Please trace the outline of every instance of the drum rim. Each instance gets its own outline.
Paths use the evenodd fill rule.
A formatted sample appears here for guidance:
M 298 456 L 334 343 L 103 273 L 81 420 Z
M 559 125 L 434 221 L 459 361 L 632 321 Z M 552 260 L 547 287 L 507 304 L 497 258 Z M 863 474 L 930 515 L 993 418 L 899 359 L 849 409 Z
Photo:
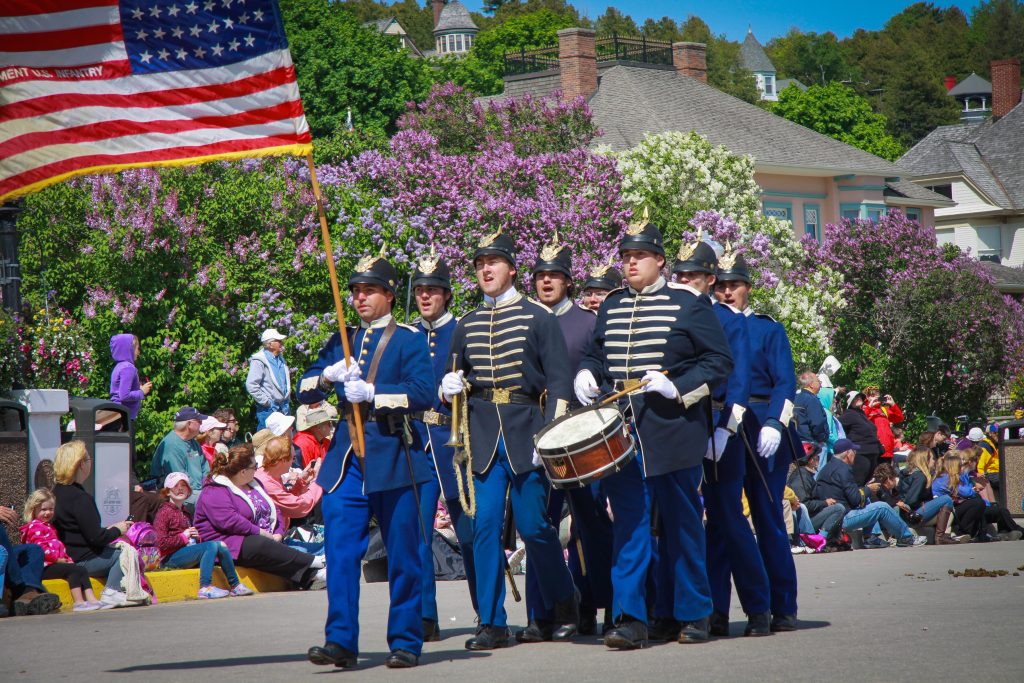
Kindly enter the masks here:
M 538 431 L 534 438 L 534 444 L 540 454 L 540 449 L 539 442 L 542 436 L 569 419 L 577 416 L 586 412 L 592 412 L 601 409 L 607 409 L 614 410 L 618 415 L 618 420 L 613 420 L 599 432 L 595 436 L 600 434 L 602 441 L 626 424 L 626 419 L 622 411 L 618 406 L 611 404 L 606 405 L 596 404 L 592 404 L 569 412 L 557 418 Z M 544 452 L 551 452 L 551 448 L 546 448 Z M 558 457 L 564 457 L 564 453 Z
M 586 477 L 556 478 L 551 477 L 550 469 L 545 467 L 549 481 L 554 486 L 561 488 L 566 484 L 582 487 L 587 485 L 597 479 L 603 478 L 608 471 L 614 467 L 616 472 L 621 469 L 620 465 L 631 460 L 636 454 L 636 445 L 635 441 L 631 441 L 631 446 L 620 456 L 611 462 L 604 466 L 588 473 Z

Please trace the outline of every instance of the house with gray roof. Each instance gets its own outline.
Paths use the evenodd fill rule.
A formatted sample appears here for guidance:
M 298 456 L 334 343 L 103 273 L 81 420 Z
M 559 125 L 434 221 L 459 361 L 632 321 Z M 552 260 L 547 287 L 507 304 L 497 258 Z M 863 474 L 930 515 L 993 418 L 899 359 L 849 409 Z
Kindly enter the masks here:
M 974 123 L 988 118 L 991 114 L 992 84 L 972 71 L 969 76 L 949 89 L 946 95 L 956 99 L 961 107 L 960 121 L 966 123 Z
M 890 162 L 801 126 L 707 85 L 705 44 L 680 42 L 672 44 L 616 37 L 597 39 L 591 29 L 573 28 L 559 31 L 559 48 L 527 51 L 507 55 L 504 94 L 480 99 L 484 102 L 527 93 L 544 97 L 560 91 L 566 99 L 581 95 L 588 100 L 594 122 L 604 134 L 594 142 L 620 152 L 637 146 L 647 134 L 694 131 L 735 154 L 753 156 L 756 179 L 762 190 L 763 213 L 793 222 L 795 233 L 820 237 L 822 225 L 844 218 L 876 219 L 891 211 L 899 211 L 931 225 L 937 207 L 953 207 L 953 201 L 909 180 L 910 175 Z
M 414 43 L 403 25 L 394 17 L 387 17 L 371 21 L 366 22 L 362 25 L 368 28 L 372 28 L 381 33 L 387 35 L 393 35 L 399 38 L 400 49 L 408 50 L 413 57 L 422 57 L 423 53 Z
M 752 27 L 748 27 L 748 32 L 740 48 L 740 55 L 743 66 L 754 74 L 758 91 L 762 100 L 773 101 L 778 101 L 778 91 L 776 83 L 776 69 L 760 43 L 753 34 Z
M 937 236 L 940 242 L 954 244 L 984 260 L 1005 266 L 1021 266 L 1024 262 L 1024 110 L 1022 103 L 1020 60 L 1012 59 L 992 62 L 991 116 L 963 123 L 938 127 L 911 149 L 897 162 L 897 166 L 914 178 L 914 183 L 949 197 L 955 202 L 955 206 L 936 208 L 935 215 Z
M 451 0 L 447 3 L 443 0 L 432 0 L 434 23 L 433 33 L 435 40 L 435 49 L 433 54 L 437 56 L 464 56 L 468 53 L 479 30 L 466 7 L 457 0 Z

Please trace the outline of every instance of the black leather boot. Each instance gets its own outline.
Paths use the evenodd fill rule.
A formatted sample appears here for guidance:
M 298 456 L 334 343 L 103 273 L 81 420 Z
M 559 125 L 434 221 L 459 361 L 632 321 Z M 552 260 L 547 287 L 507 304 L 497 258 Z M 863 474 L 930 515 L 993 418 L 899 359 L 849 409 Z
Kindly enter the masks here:
M 398 649 L 391 652 L 389 656 L 385 659 L 385 664 L 387 668 L 411 668 L 417 666 L 419 657 L 407 651 Z
M 553 641 L 563 641 L 570 640 L 577 633 L 580 620 L 580 593 L 575 588 L 572 597 L 564 601 L 556 603 L 554 607 L 554 621 L 555 627 L 551 637 Z
M 716 637 L 727 637 L 730 635 L 729 630 L 729 616 L 718 612 L 713 612 L 709 619 L 709 634 Z
M 310 648 L 307 653 L 307 657 L 310 662 L 317 665 L 333 665 L 340 668 L 350 668 L 355 666 L 357 662 L 357 655 L 336 643 L 331 642 L 327 642 L 322 646 L 314 646 Z
M 422 619 L 423 633 L 423 642 L 437 642 L 441 640 L 439 625 L 437 621 L 426 619 Z
M 480 628 L 475 636 L 466 641 L 465 646 L 467 650 L 488 650 L 507 647 L 509 643 L 509 633 L 507 628 L 501 627 L 487 626 L 485 625 Z
M 624 650 L 631 650 L 644 647 L 647 643 L 647 626 L 640 621 L 624 615 L 616 625 L 604 634 L 604 643 L 608 648 Z
M 773 632 L 787 632 L 796 631 L 798 627 L 797 618 L 796 614 L 785 615 L 777 614 L 771 615 L 770 630 Z
M 670 618 L 656 618 L 648 631 L 648 639 L 653 642 L 667 642 L 674 641 L 678 638 L 680 630 L 680 623 L 674 619 Z
M 769 612 L 748 615 L 748 621 L 744 631 L 744 636 L 750 636 L 754 637 L 771 635 L 771 616 Z
M 581 614 L 578 631 L 578 635 L 589 636 L 597 635 L 597 609 L 589 606 L 581 606 Z
M 708 641 L 709 637 L 709 618 L 707 617 L 698 620 L 682 622 L 681 627 L 680 634 L 678 638 L 678 643 L 699 643 Z
M 515 640 L 520 643 L 535 643 L 551 641 L 554 628 L 551 622 L 547 620 L 531 620 L 526 628 L 520 630 L 515 633 Z

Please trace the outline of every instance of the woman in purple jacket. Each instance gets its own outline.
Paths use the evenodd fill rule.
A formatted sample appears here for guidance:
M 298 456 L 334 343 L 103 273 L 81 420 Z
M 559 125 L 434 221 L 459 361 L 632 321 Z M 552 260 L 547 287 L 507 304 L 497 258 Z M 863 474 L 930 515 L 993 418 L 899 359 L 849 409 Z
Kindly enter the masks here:
M 236 565 L 260 570 L 292 580 L 301 588 L 323 587 L 327 581 L 323 556 L 316 557 L 281 543 L 285 529 L 285 520 L 259 482 L 253 478 L 257 469 L 252 444 L 246 443 L 233 447 L 227 454 L 219 453 L 214 461 L 210 474 L 196 502 L 194 523 L 202 541 L 221 541 L 227 545 Z
M 134 363 L 139 356 L 140 350 L 138 338 L 131 334 L 118 334 L 110 338 L 110 349 L 112 357 L 116 364 L 111 374 L 110 385 L 110 401 L 125 406 L 128 410 L 130 420 L 134 422 L 138 414 L 142 401 L 150 392 L 152 388 L 152 381 L 141 384 L 138 371 Z

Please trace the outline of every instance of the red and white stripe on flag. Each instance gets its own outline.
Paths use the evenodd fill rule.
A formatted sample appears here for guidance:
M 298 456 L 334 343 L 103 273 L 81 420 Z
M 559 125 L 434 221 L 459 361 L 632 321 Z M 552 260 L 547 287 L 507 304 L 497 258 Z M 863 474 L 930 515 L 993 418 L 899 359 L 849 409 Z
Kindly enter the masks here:
M 284 154 L 304 155 L 311 150 L 311 140 L 276 2 L 272 0 L 3 0 L 0 4 L 0 203 L 74 176 L 142 166 L 187 165 L 218 159 Z

